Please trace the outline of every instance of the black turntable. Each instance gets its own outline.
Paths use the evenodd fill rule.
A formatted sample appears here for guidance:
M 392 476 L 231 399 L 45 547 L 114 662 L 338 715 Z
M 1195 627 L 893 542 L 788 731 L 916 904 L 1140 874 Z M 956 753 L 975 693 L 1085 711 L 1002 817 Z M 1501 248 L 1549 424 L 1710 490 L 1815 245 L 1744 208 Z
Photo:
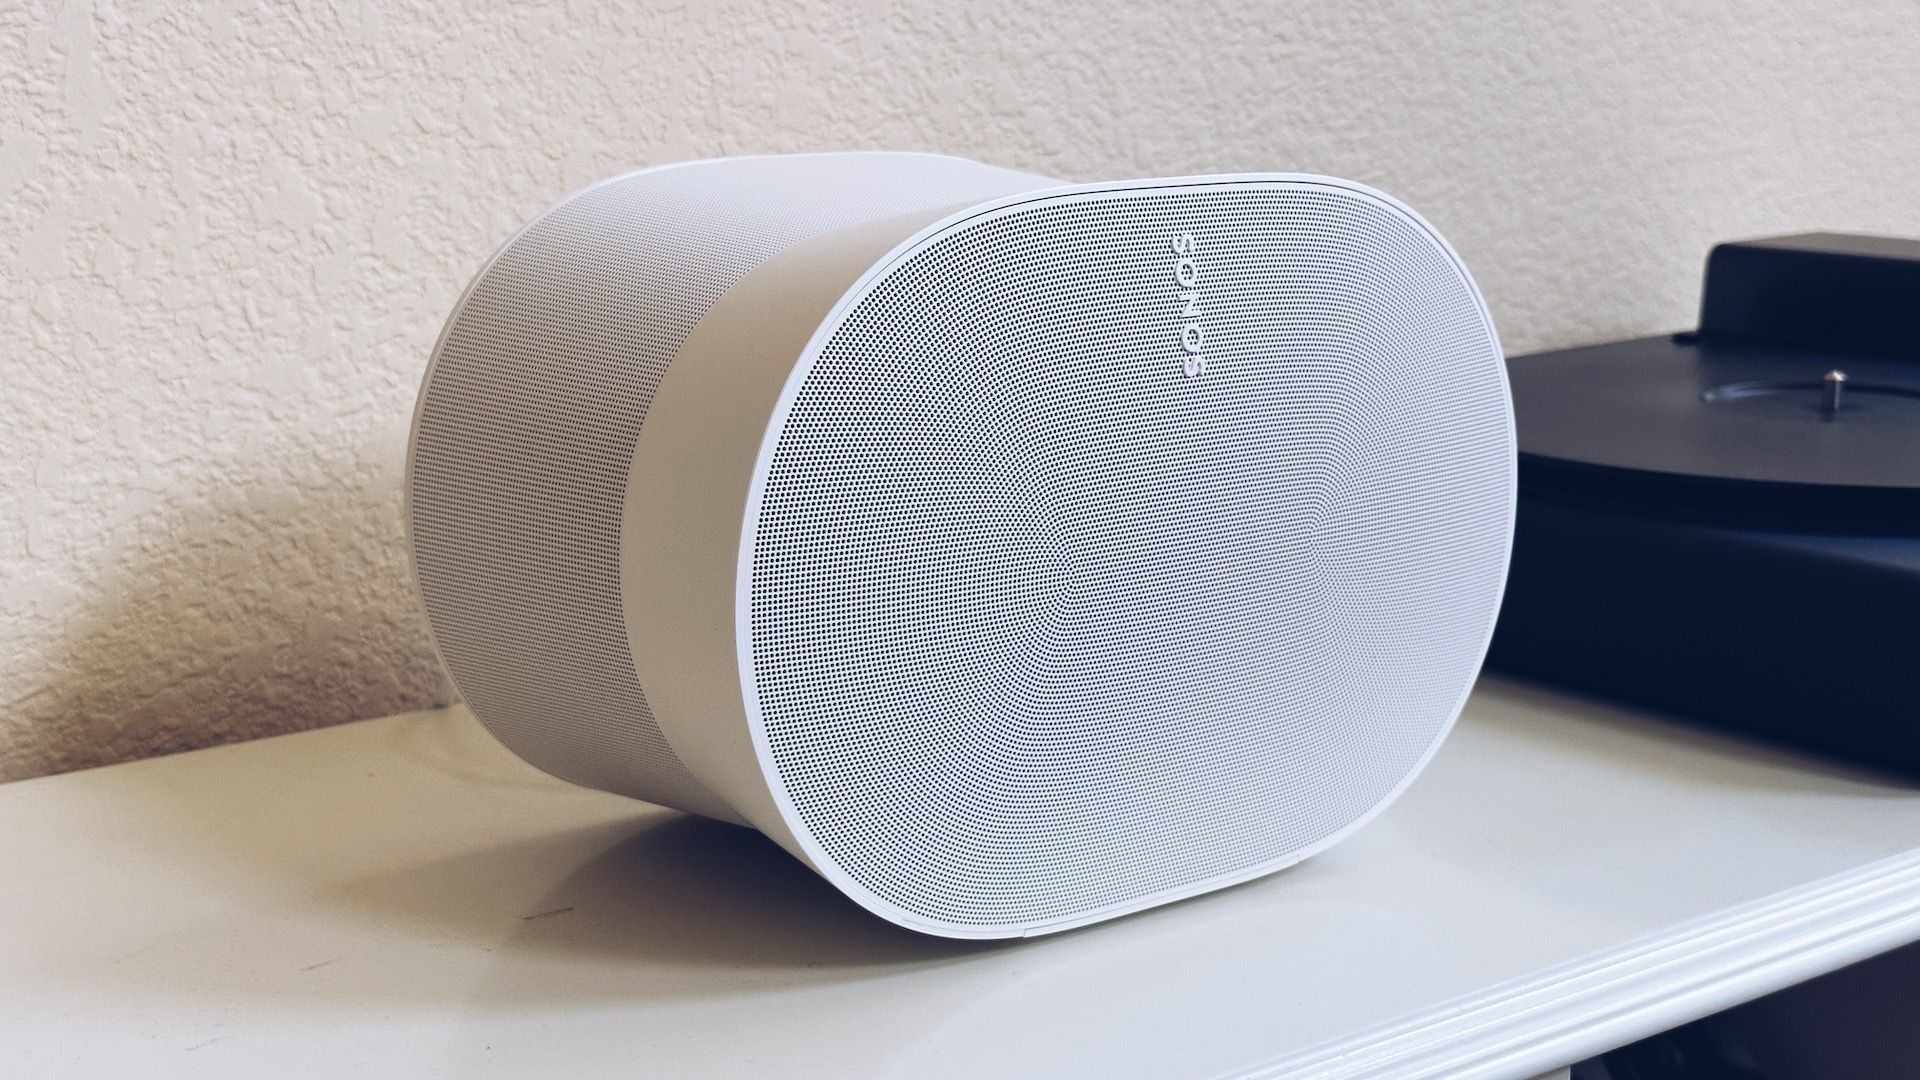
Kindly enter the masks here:
M 1880 766 L 1920 771 L 1920 241 L 1831 234 L 1809 234 L 1716 247 L 1709 257 L 1699 331 L 1515 358 L 1509 364 L 1518 429 L 1520 497 L 1512 572 L 1489 663 L 1499 667 Z

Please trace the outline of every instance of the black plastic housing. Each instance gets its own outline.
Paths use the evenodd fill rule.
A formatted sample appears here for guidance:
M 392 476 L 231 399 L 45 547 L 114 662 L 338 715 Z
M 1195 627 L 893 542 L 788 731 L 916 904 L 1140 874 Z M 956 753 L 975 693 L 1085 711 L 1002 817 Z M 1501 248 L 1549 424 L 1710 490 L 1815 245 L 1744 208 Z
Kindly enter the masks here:
M 1831 233 L 1810 233 L 1717 245 L 1709 255 L 1698 332 L 1704 338 L 1747 338 L 1833 350 L 1920 356 L 1920 240 Z
M 1512 569 L 1489 660 L 1492 666 L 1881 768 L 1920 773 L 1920 539 L 1910 535 L 1826 534 L 1679 520 L 1622 506 L 1565 499 L 1527 487 L 1523 468 Z
M 1909 360 L 1920 360 L 1920 242 L 1818 233 L 1718 246 L 1709 257 L 1699 332 L 1510 359 L 1520 448 L 1517 524 L 1509 584 L 1488 660 L 1492 666 L 1870 766 L 1920 775 L 1920 490 L 1910 468 L 1920 437 L 1920 413 L 1903 405 Z M 1709 412 L 1704 389 L 1734 378 L 1776 379 L 1843 366 L 1883 390 L 1862 412 L 1748 415 Z

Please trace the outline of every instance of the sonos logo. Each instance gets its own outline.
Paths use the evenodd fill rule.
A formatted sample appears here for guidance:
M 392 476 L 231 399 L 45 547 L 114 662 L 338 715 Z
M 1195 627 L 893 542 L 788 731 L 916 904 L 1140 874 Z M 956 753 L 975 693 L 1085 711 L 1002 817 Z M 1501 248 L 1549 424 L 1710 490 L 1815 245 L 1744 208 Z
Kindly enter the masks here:
M 1185 354 L 1183 368 L 1188 377 L 1197 377 L 1207 372 L 1206 333 L 1201 321 L 1201 271 L 1197 258 L 1197 245 L 1192 233 L 1184 232 L 1172 236 L 1172 247 L 1175 257 L 1173 272 L 1178 289 L 1177 296 L 1180 307 L 1179 343 Z

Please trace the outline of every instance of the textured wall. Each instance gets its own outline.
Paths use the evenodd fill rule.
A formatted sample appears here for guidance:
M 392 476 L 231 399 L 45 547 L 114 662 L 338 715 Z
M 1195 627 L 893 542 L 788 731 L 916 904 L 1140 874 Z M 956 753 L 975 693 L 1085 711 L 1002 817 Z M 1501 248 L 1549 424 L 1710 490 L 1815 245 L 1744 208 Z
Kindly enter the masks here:
M 745 6 L 401 2 L 270 10 L 252 3 L 23 6 L 0 3 L 0 634 L 0 779 L 396 711 L 446 698 L 405 585 L 398 484 L 412 394 L 440 320 L 479 260 L 519 222 L 579 183 L 642 164 L 708 154 L 869 146 L 938 149 L 1072 178 L 1265 169 L 1345 173 L 1395 192 L 1434 220 L 1477 272 L 1511 349 L 1526 350 L 1689 325 L 1702 255 L 1714 239 L 1815 227 L 1920 233 L 1920 8 L 1913 1 L 1719 3 L 1330 0 L 1043 5 L 1012 0 L 839 6 L 813 1 Z

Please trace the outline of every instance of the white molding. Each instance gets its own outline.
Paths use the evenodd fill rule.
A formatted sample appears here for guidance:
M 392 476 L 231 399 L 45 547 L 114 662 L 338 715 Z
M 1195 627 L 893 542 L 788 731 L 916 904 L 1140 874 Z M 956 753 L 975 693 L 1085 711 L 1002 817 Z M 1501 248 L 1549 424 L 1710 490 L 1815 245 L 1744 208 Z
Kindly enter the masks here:
M 1497 1080 L 1535 1076 L 1920 939 L 1920 851 L 1912 851 L 1714 914 L 1651 936 L 1406 1016 L 1399 1020 L 1294 1053 L 1232 1076 L 1257 1080 L 1339 1078 L 1483 1078 Z

